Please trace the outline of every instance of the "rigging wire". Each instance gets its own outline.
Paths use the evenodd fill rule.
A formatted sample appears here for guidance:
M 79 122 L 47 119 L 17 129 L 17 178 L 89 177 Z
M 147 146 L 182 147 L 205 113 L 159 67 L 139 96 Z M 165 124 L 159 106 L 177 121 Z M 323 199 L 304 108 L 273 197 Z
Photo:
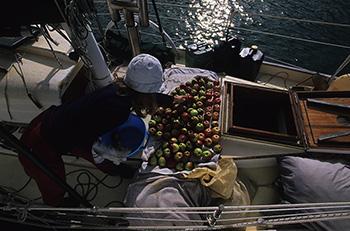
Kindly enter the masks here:
M 323 25 L 336 26 L 350 28 L 350 24 L 339 23 L 323 21 L 313 20 L 297 18 L 290 17 L 284 16 L 270 15 L 266 14 L 256 13 L 251 12 L 246 14 L 259 16 L 261 17 L 274 18 L 278 19 L 295 21 L 300 22 L 304 22 L 318 24 Z
M 306 19 L 283 16 L 273 15 L 259 13 L 249 12 L 244 12 L 249 15 L 253 15 L 263 17 L 280 19 L 285 20 L 290 20 L 294 21 L 311 23 L 323 25 L 336 26 L 350 28 L 350 24 L 333 22 L 323 21 Z M 170 3 L 166 3 L 160 2 L 162 3 L 158 3 L 158 5 L 163 6 L 179 8 L 196 9 L 205 9 L 203 10 L 210 9 L 210 8 L 203 6 L 190 6 L 178 4 Z M 105 3 L 105 1 L 94 1 L 97 3 Z
M 323 45 L 331 46 L 339 48 L 350 49 L 350 46 L 325 42 L 314 40 L 306 39 L 292 36 L 279 34 L 275 33 L 262 31 L 258 30 L 249 29 L 240 27 L 236 27 L 234 26 L 230 28 L 232 29 L 246 31 L 256 33 L 273 36 L 285 38 L 295 40 L 312 43 Z

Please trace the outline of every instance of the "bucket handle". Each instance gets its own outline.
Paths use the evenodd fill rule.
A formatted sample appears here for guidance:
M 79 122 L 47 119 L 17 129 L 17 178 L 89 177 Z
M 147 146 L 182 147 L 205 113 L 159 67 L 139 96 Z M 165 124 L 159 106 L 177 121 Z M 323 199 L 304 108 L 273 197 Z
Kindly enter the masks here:
M 132 157 L 136 152 L 140 152 L 142 150 L 146 147 L 147 147 L 147 146 L 149 142 L 150 136 L 147 130 L 145 132 L 146 142 L 143 146 L 142 143 L 136 150 L 131 153 L 128 154 L 127 157 Z

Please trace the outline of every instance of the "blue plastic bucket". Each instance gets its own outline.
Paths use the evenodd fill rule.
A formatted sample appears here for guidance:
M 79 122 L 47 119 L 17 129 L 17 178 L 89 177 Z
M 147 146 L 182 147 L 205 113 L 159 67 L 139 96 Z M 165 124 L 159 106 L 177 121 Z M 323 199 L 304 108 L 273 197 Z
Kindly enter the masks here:
M 131 113 L 127 121 L 101 136 L 101 142 L 107 146 L 112 144 L 112 137 L 114 134 L 118 134 L 120 142 L 122 146 L 131 150 L 127 157 L 131 157 L 135 155 L 141 151 L 146 147 L 148 141 L 149 135 L 144 122 L 141 118 Z

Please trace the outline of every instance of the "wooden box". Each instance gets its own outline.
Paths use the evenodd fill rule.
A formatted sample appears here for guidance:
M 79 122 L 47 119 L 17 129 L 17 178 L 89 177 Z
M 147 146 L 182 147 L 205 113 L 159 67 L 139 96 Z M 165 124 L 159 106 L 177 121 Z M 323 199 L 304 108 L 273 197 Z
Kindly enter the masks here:
M 255 85 L 249 85 L 230 82 L 224 82 L 223 108 L 221 117 L 223 132 L 225 136 L 243 137 L 254 140 L 294 146 L 302 148 L 308 152 L 346 153 L 350 153 L 350 92 L 328 92 L 324 91 L 306 92 L 295 92 L 283 90 L 267 88 Z M 341 136 L 335 137 L 340 134 Z

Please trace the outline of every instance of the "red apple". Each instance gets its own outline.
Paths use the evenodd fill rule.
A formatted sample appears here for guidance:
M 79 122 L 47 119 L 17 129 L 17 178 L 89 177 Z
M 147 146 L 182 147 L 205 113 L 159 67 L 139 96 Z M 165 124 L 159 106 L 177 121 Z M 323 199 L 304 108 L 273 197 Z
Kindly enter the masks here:
M 205 146 L 210 147 L 211 147 L 212 143 L 213 143 L 211 138 L 205 138 L 204 142 Z
M 212 113 L 212 116 L 213 120 L 218 120 L 219 118 L 219 112 L 216 111 Z
M 196 146 L 198 147 L 202 147 L 203 145 L 203 141 L 199 140 L 196 141 Z
M 187 141 L 187 136 L 183 134 L 180 134 L 178 138 L 178 141 L 181 143 L 183 143 Z
M 211 105 L 212 105 L 214 101 L 212 101 L 214 100 L 210 98 L 206 100 L 206 105 L 210 106 Z
M 210 126 L 210 122 L 208 120 L 204 120 L 206 121 L 203 121 L 203 124 L 205 128 L 209 128 Z
M 220 97 L 215 98 L 213 101 L 215 104 L 220 104 L 221 102 L 221 101 Z
M 202 108 L 204 104 L 202 103 L 204 102 L 198 101 L 197 100 L 196 104 L 198 108 Z
M 164 125 L 160 123 L 156 125 L 156 127 L 159 131 L 163 131 L 164 127 Z
M 156 112 L 158 115 L 162 115 L 165 111 L 166 110 L 162 107 L 158 107 L 156 111 Z
M 204 115 L 204 117 L 206 120 L 210 120 L 212 117 L 212 113 L 210 111 L 206 111 Z
M 214 109 L 213 108 L 212 106 L 207 106 L 205 110 L 210 112 Z
M 214 86 L 213 89 L 215 92 L 220 92 L 220 86 L 216 85 L 218 86 Z
M 156 128 L 152 127 L 150 129 L 149 127 L 149 132 L 151 135 L 155 135 L 157 131 Z
M 212 133 L 211 128 L 206 128 L 204 131 L 205 138 L 206 137 L 211 137 Z
M 212 143 L 215 144 L 217 144 L 219 142 L 220 136 L 216 134 L 214 134 L 211 139 L 212 139 Z
M 219 122 L 215 120 L 213 120 L 211 124 L 212 124 L 212 127 L 219 127 Z
M 198 140 L 204 141 L 205 137 L 205 134 L 203 133 L 198 133 L 198 138 L 197 136 Z
M 219 104 L 215 104 L 213 108 L 215 110 L 213 111 L 219 112 L 220 110 L 220 105 Z
M 189 113 L 185 112 L 184 111 L 181 115 L 182 120 L 186 122 L 189 121 L 190 117 Z
M 187 162 L 185 165 L 185 170 L 190 171 L 194 168 L 194 166 L 192 162 Z

